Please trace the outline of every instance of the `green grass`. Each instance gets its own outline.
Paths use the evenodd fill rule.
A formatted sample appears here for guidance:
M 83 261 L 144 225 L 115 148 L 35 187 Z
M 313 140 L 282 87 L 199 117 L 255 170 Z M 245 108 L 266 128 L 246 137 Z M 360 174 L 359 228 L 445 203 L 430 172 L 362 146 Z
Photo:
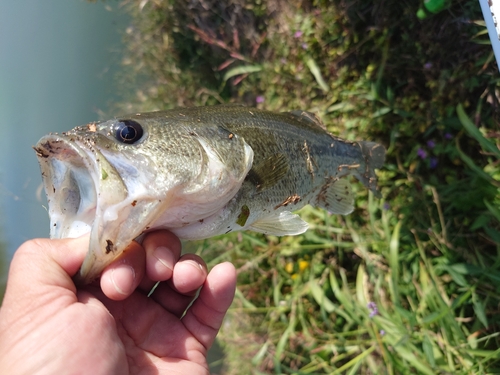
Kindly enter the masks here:
M 245 0 L 221 1 L 127 0 L 122 2 L 134 19 L 126 34 L 128 50 L 124 63 L 125 72 L 120 78 L 125 98 L 116 111 L 134 112 L 182 106 L 236 102 L 276 111 L 299 109 L 317 112 L 332 133 L 348 139 L 368 139 L 382 142 L 388 149 L 387 163 L 379 173 L 383 199 L 378 200 L 356 183 L 356 210 L 345 218 L 307 207 L 300 213 L 312 228 L 302 236 L 277 238 L 246 232 L 189 244 L 212 265 L 228 259 L 238 268 L 238 290 L 233 307 L 218 339 L 225 348 L 225 374 L 500 374 L 499 308 L 500 304 L 500 227 L 499 76 L 477 0 L 456 0 L 448 9 L 420 21 L 416 16 L 420 2 L 400 1 L 311 1 Z

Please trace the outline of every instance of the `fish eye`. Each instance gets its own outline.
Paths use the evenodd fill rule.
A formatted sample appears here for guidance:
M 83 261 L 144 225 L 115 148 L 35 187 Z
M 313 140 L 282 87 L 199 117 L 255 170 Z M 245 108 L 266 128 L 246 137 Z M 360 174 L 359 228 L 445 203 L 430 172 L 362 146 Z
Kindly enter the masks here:
M 126 144 L 133 144 L 140 140 L 143 134 L 143 129 L 141 125 L 135 121 L 131 120 L 119 120 L 118 125 L 117 123 L 116 129 L 115 138 L 119 141 Z

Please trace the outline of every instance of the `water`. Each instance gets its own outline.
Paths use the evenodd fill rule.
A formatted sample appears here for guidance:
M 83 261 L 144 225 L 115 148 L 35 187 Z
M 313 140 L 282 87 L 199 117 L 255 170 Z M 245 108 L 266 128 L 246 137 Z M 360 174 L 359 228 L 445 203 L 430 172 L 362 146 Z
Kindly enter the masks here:
M 0 236 L 5 243 L 10 256 L 24 240 L 36 237 L 47 237 L 49 229 L 48 215 L 43 205 L 45 201 L 44 194 L 36 191 L 41 185 L 40 172 L 32 147 L 42 135 L 52 131 L 59 132 L 98 119 L 98 111 L 107 111 L 107 104 L 117 100 L 114 78 L 120 64 L 122 47 L 121 34 L 125 29 L 127 17 L 116 10 L 116 3 L 89 3 L 82 0 L 17 0 L 0 2 L 0 192 Z M 114 6 L 113 12 L 105 9 Z

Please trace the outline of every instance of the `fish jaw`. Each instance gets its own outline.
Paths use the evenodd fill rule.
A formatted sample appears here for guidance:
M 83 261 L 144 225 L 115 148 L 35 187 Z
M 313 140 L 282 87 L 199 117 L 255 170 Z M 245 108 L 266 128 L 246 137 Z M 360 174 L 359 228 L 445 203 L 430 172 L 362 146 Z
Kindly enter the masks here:
M 129 193 L 129 189 L 114 166 L 108 160 L 97 147 L 93 147 L 90 142 L 85 143 L 75 135 L 67 135 L 49 134 L 41 139 L 34 148 L 38 158 L 48 202 L 51 225 L 50 230 L 50 238 L 74 238 L 90 233 L 89 249 L 83 264 L 76 278 L 80 283 L 86 284 L 99 276 L 103 269 L 119 256 L 135 237 L 141 234 L 142 229 L 137 227 L 136 220 L 147 220 L 158 211 L 158 206 L 168 203 L 168 199 L 158 200 L 145 198 L 140 200 Z
M 127 190 L 121 178 L 107 162 L 105 158 L 93 155 L 97 151 L 82 147 L 67 136 L 55 134 L 49 134 L 41 139 L 34 148 L 36 152 L 41 169 L 43 182 L 47 196 L 51 223 L 50 238 L 76 238 L 91 231 L 96 216 L 100 214 L 97 208 L 101 205 L 109 206 L 124 200 L 127 196 Z M 108 190 L 102 190 L 104 186 Z

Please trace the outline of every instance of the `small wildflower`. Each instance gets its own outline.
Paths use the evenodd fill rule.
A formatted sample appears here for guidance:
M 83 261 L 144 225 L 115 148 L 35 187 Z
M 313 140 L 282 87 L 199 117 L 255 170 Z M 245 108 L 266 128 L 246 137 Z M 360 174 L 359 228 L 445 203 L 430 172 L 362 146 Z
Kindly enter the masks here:
M 431 157 L 429 161 L 429 165 L 431 169 L 435 169 L 437 167 L 438 161 L 436 157 Z
M 299 271 L 302 272 L 309 267 L 309 262 L 305 260 L 299 260 L 298 264 L 299 268 Z
M 445 136 L 444 134 L 445 139 L 450 140 L 454 137 L 453 136 L 451 133 L 447 132 L 446 134 L 445 132 Z
M 295 38 L 301 38 L 303 34 L 304 33 L 300 30 L 297 30 L 294 35 Z
M 369 314 L 369 318 L 373 318 L 375 316 L 379 314 L 379 312 L 376 304 L 374 303 L 376 302 L 369 302 L 367 305 L 368 309 L 370 310 Z
M 265 99 L 264 96 L 260 95 L 256 97 L 256 103 L 263 103 Z
M 435 143 L 433 140 L 429 140 L 428 142 L 427 140 L 427 146 L 432 149 L 433 148 L 434 148 L 436 144 Z
M 389 203 L 388 202 L 384 202 L 383 207 L 383 209 L 387 211 L 390 210 L 391 207 Z
M 301 47 L 305 50 L 309 49 L 308 48 L 308 47 L 307 43 L 302 43 Z
M 384 336 L 386 334 L 385 330 L 381 329 L 379 332 L 381 336 Z
M 424 69 L 426 70 L 430 70 L 433 66 L 434 65 L 430 62 L 428 62 L 424 64 Z
M 424 149 L 420 148 L 419 148 L 417 152 L 417 155 L 422 159 L 428 158 L 427 157 L 427 153 Z

